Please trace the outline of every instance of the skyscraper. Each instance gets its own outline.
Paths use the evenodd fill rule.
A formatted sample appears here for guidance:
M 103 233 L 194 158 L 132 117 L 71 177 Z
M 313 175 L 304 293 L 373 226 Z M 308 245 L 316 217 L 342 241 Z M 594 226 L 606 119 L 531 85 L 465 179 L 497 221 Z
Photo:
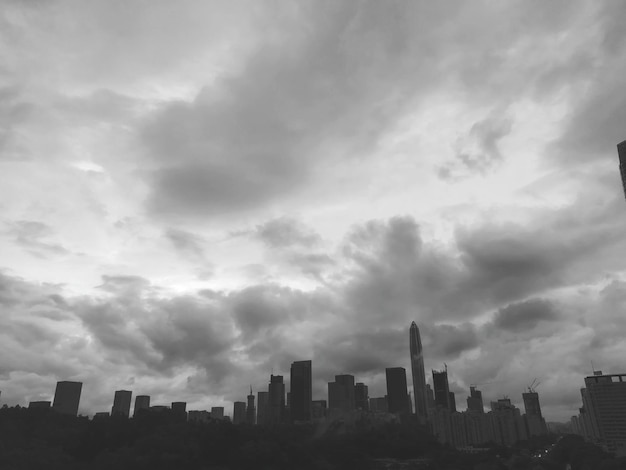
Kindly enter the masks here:
M 432 370 L 435 405 L 437 407 L 441 407 L 450 410 L 450 393 L 448 381 L 447 368 L 442 371 L 438 371 Z
M 269 396 L 269 392 L 265 391 L 258 391 L 257 394 L 257 424 L 262 425 L 268 425 L 268 412 Z
M 150 406 L 150 396 L 144 395 L 137 395 L 136 398 L 134 408 L 133 417 L 138 416 L 138 413 L 140 413 L 140 410 L 149 410 Z
M 358 410 L 369 411 L 369 405 L 368 386 L 362 383 L 356 383 L 354 387 L 355 403 L 355 408 Z
M 415 412 L 420 423 L 424 423 L 427 419 L 427 412 L 428 408 L 427 403 L 426 384 L 422 346 L 419 329 L 414 321 L 410 327 L 410 354 L 413 385 L 413 392 L 415 404 Z
M 130 409 L 132 397 L 132 391 L 123 390 L 119 390 L 115 392 L 114 401 L 111 413 L 111 416 L 122 416 L 128 418 L 130 413 Z
M 525 415 L 527 422 L 528 431 L 531 436 L 538 435 L 542 435 L 547 433 L 547 427 L 542 416 L 538 393 L 529 387 L 529 391 L 522 394 L 525 410 Z
M 306 360 L 304 361 L 297 361 L 292 363 L 290 373 L 290 385 L 291 389 L 290 406 L 291 418 L 295 421 L 311 421 L 312 385 L 312 360 Z
M 626 455 L 626 374 L 617 374 L 605 375 L 598 371 L 592 376 L 585 377 L 585 384 L 586 388 L 582 390 L 585 411 L 590 414 L 591 432 L 592 438 L 604 446 L 608 450 L 616 453 L 620 456 Z
M 396 367 L 394 368 L 386 368 L 386 379 L 387 391 L 388 409 L 390 413 L 409 414 L 407 381 L 406 378 L 406 370 L 401 367 Z
M 455 396 L 454 392 L 450 391 L 449 394 L 449 408 L 451 412 L 456 412 L 456 403 Z
M 619 159 L 620 165 L 619 167 L 625 196 L 626 198 L 626 140 L 617 145 Z
M 250 393 L 247 397 L 246 420 L 247 424 L 252 425 L 256 424 L 256 420 L 255 397 L 252 391 L 252 387 L 250 387 Z
M 475 386 L 470 386 L 470 395 L 467 399 L 467 409 L 469 412 L 484 413 L 484 407 L 482 395 L 481 391 L 476 389 Z
M 285 386 L 283 380 L 283 376 L 271 375 L 268 389 L 268 415 L 267 413 L 268 420 L 267 424 L 273 425 L 282 423 L 284 419 L 285 409 Z
M 354 376 L 345 374 L 335 376 L 335 382 L 328 383 L 328 409 L 331 410 L 351 411 L 355 409 L 355 387 Z
M 82 382 L 62 381 L 57 382 L 53 405 L 53 409 L 61 413 L 76 416 L 78 412 L 79 405 L 82 388 Z
M 212 407 L 211 410 L 211 417 L 212 419 L 223 420 L 224 418 L 224 407 Z
M 233 424 L 240 424 L 245 423 L 246 417 L 246 403 L 239 401 L 234 402 L 233 417 L 233 421 L 232 419 Z

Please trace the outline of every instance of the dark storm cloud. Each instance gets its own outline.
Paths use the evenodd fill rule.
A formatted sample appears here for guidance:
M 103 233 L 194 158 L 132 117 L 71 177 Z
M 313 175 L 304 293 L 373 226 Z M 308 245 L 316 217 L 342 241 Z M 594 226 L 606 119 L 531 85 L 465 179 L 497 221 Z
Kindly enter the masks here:
M 387 367 L 403 366 L 409 356 L 407 351 L 408 335 L 406 329 L 395 327 L 375 328 L 367 329 L 355 324 L 352 331 L 348 328 L 326 331 L 324 335 L 319 335 L 315 342 L 314 354 L 319 374 L 330 379 L 335 375 L 343 373 L 362 375 L 381 373 Z
M 563 133 L 556 142 L 552 153 L 570 164 L 586 163 L 604 159 L 616 159 L 616 144 L 626 139 L 624 124 L 626 120 L 626 97 L 623 92 L 626 69 L 626 38 L 623 33 L 623 25 L 626 20 L 626 11 L 619 2 L 605 2 L 599 5 L 599 31 L 601 39 L 598 46 L 593 50 L 594 56 L 585 69 L 585 89 L 577 97 Z
M 272 18 L 272 36 L 259 35 L 257 41 L 259 45 L 239 74 L 228 73 L 218 79 L 215 85 L 204 88 L 192 103 L 172 103 L 157 114 L 144 130 L 144 139 L 150 157 L 157 167 L 153 172 L 150 208 L 158 214 L 212 214 L 257 207 L 277 197 L 300 189 L 311 177 L 312 169 L 325 161 L 330 149 L 340 149 L 346 157 L 374 142 L 397 118 L 396 113 L 409 103 L 416 92 L 416 83 L 422 90 L 432 81 L 434 64 L 428 53 L 418 56 L 412 34 L 424 31 L 418 9 L 399 4 L 382 6 L 375 2 L 340 4 L 329 2 L 301 5 Z M 279 44 L 273 39 L 277 35 L 290 39 Z M 443 15 L 437 8 L 429 8 L 434 15 Z M 414 26 L 408 18 L 419 22 Z
M 21 220 L 6 224 L 7 228 L 4 232 L 14 238 L 14 242 L 26 249 L 33 255 L 44 258 L 50 255 L 64 255 L 70 252 L 60 244 L 47 241 L 56 234 L 51 227 L 41 222 L 25 220 Z
M 428 349 L 431 360 L 436 359 L 441 360 L 458 358 L 464 351 L 473 349 L 479 345 L 479 339 L 474 326 L 469 323 L 458 325 L 443 324 L 423 327 L 422 332 L 424 347 Z
M 439 176 L 445 179 L 462 176 L 466 173 L 484 173 L 502 161 L 504 157 L 501 153 L 498 145 L 500 140 L 512 131 L 512 120 L 504 112 L 494 113 L 472 125 L 467 136 L 463 139 L 459 139 L 456 144 L 456 161 L 447 164 L 439 168 Z
M 24 143 L 18 130 L 20 125 L 28 119 L 31 114 L 35 109 L 34 105 L 23 98 L 21 91 L 21 87 L 17 85 L 13 85 L 0 88 L 0 161 L 21 160 L 26 159 L 23 146 Z
M 314 230 L 293 218 L 287 217 L 282 217 L 270 220 L 256 227 L 256 236 L 270 248 L 287 248 L 295 246 L 310 247 L 320 242 L 321 238 Z
M 179 229 L 172 228 L 166 231 L 166 236 L 169 240 L 180 253 L 184 255 L 200 261 L 205 261 L 205 240 L 201 237 L 195 234 Z
M 493 321 L 493 325 L 497 328 L 512 331 L 523 331 L 535 328 L 540 322 L 553 322 L 559 320 L 561 317 L 557 311 L 553 303 L 544 299 L 532 299 L 527 301 L 511 304 L 498 310 Z

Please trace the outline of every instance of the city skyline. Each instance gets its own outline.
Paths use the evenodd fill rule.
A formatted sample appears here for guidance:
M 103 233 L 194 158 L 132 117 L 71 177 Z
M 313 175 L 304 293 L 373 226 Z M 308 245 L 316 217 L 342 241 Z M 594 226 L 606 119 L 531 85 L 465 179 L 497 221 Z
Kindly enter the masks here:
M 305 423 L 318 419 L 313 410 L 314 403 L 324 402 L 324 415 L 333 420 L 345 413 L 377 411 L 383 411 L 399 416 L 415 415 L 416 422 L 427 427 L 434 425 L 434 431 L 442 433 L 447 437 L 440 437 L 441 441 L 454 440 L 449 430 L 454 421 L 446 425 L 439 422 L 439 430 L 434 422 L 453 419 L 441 413 L 466 412 L 484 414 L 484 404 L 482 394 L 475 384 L 470 384 L 466 410 L 457 409 L 455 393 L 449 388 L 447 363 L 442 371 L 432 370 L 432 385 L 426 384 L 423 368 L 423 353 L 418 325 L 413 321 L 409 328 L 409 347 L 412 370 L 419 372 L 413 376 L 423 385 L 424 411 L 412 399 L 407 382 L 406 370 L 402 367 L 385 367 L 386 391 L 384 397 L 369 397 L 368 385 L 355 381 L 354 375 L 346 374 L 336 375 L 334 382 L 328 382 L 326 400 L 314 399 L 312 395 L 312 360 L 295 361 L 291 364 L 290 381 L 286 384 L 283 376 L 271 374 L 267 391 L 259 391 L 257 408 L 252 388 L 246 398 L 247 402 L 234 400 L 232 416 L 224 412 L 224 407 L 211 407 L 211 413 L 206 410 L 192 410 L 192 413 L 211 415 L 214 410 L 219 410 L 219 419 L 228 415 L 235 424 L 250 424 L 273 425 L 281 423 Z M 56 387 L 53 401 L 30 401 L 28 408 L 50 407 L 65 414 L 77 415 L 82 387 L 82 382 L 59 381 Z M 524 425 L 531 434 L 543 434 L 546 430 L 546 422 L 542 415 L 537 387 L 542 383 L 536 377 L 521 396 L 527 421 Z M 116 415 L 129 418 L 133 392 L 128 390 L 116 390 L 111 412 L 96 412 L 93 416 Z M 138 395 L 135 400 L 133 417 L 142 409 L 164 409 L 169 407 L 162 405 L 150 406 L 150 396 Z M 186 415 L 187 402 L 171 402 L 171 410 Z M 492 410 L 495 403 L 506 402 L 515 408 L 515 404 L 504 394 L 503 398 L 492 402 Z M 602 373 L 594 371 L 594 377 Z M 377 403 L 384 399 L 383 405 Z M 581 389 L 585 401 L 585 393 Z M 585 379 L 586 386 L 589 377 Z
M 375 1 L 333 2 L 300 0 L 278 5 L 263 0 L 126 2 L 97 0 L 90 2 L 1 2 L 0 39 L 4 59 L 0 79 L 0 382 L 2 404 L 49 401 L 57 381 L 83 382 L 79 413 L 110 411 L 115 390 L 148 395 L 156 406 L 184 399 L 190 409 L 231 408 L 233 403 L 267 388 L 270 375 L 282 376 L 288 390 L 293 361 L 313 360 L 311 398 L 322 399 L 335 376 L 352 374 L 373 398 L 385 396 L 387 367 L 404 367 L 412 399 L 416 400 L 406 330 L 413 320 L 419 325 L 426 377 L 448 365 L 448 385 L 462 410 L 470 385 L 476 383 L 487 404 L 507 394 L 522 409 L 520 394 L 539 377 L 542 412 L 547 421 L 567 421 L 579 404 L 580 377 L 591 373 L 591 362 L 604 371 L 620 371 L 626 347 L 621 335 L 626 298 L 626 207 L 619 166 L 626 119 L 624 9 L 620 2 L 576 0 L 537 5 L 527 2 L 399 1 L 387 6 Z

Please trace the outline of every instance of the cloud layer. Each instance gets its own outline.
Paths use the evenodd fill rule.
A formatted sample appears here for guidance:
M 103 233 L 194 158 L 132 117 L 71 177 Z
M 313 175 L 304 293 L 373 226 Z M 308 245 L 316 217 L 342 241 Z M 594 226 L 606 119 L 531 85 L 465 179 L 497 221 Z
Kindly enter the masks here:
M 316 398 L 324 397 L 327 383 L 338 373 L 351 373 L 370 385 L 371 396 L 384 395 L 384 367 L 408 365 L 408 326 L 415 319 L 422 330 L 427 369 L 447 364 L 459 404 L 470 383 L 480 384 L 489 399 L 506 393 L 517 401 L 533 378 L 541 378 L 541 398 L 547 417 L 565 419 L 579 407 L 579 390 L 590 360 L 605 370 L 619 372 L 626 276 L 626 219 L 614 145 L 623 140 L 626 40 L 621 31 L 625 12 L 619 2 L 560 1 L 549 4 L 515 1 L 506 4 L 414 1 L 376 2 L 300 1 L 288 4 L 185 0 L 130 4 L 126 2 L 4 2 L 0 14 L 0 196 L 0 385 L 3 401 L 13 404 L 50 397 L 57 379 L 84 380 L 83 413 L 109 408 L 114 390 L 124 388 L 153 395 L 153 402 L 187 400 L 193 409 L 240 401 L 250 386 L 263 390 L 271 372 L 287 374 L 292 360 L 313 359 Z

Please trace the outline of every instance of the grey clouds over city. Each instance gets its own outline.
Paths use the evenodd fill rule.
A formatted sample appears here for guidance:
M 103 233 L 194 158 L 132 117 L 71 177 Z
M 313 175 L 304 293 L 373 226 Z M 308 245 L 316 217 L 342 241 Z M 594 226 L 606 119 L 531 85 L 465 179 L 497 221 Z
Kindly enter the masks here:
M 578 410 L 583 379 L 593 364 L 607 373 L 622 373 L 626 346 L 626 206 L 619 176 L 616 144 L 626 139 L 626 11 L 622 1 L 421 2 L 109 1 L 1 2 L 0 7 L 0 347 L 1 402 L 12 405 L 51 399 L 57 380 L 82 381 L 81 414 L 109 409 L 114 390 L 125 389 L 152 396 L 153 403 L 186 400 L 189 409 L 228 406 L 252 390 L 265 389 L 271 372 L 287 374 L 292 360 L 313 360 L 313 399 L 322 399 L 335 374 L 348 373 L 370 386 L 370 396 L 385 395 L 385 367 L 409 367 L 408 328 L 413 320 L 420 326 L 426 372 L 448 366 L 450 386 L 463 406 L 470 384 L 480 384 L 487 401 L 507 395 L 519 403 L 526 387 L 537 377 L 543 412 L 548 421 L 564 421 Z

